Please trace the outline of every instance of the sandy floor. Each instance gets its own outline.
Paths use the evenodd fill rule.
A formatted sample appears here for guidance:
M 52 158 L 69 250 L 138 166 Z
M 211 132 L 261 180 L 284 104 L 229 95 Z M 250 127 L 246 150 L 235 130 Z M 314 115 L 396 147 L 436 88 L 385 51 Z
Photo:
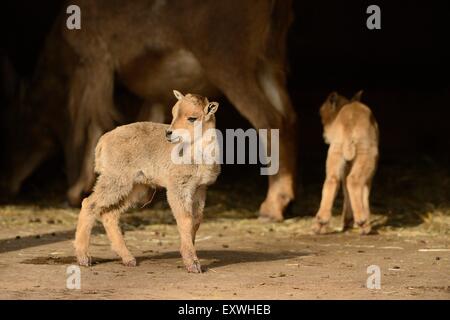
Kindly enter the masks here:
M 92 268 L 81 268 L 81 290 L 70 290 L 66 288 L 66 267 L 74 263 L 71 245 L 73 230 L 64 227 L 65 223 L 55 223 L 51 220 L 30 223 L 26 231 L 23 227 L 11 227 L 2 231 L 0 238 L 0 298 L 9 299 L 283 299 L 450 299 L 450 248 L 447 236 L 437 236 L 397 234 L 393 231 L 362 237 L 353 232 L 316 236 L 309 235 L 306 227 L 311 219 L 290 219 L 282 224 L 266 225 L 252 219 L 239 220 L 221 219 L 204 223 L 200 230 L 197 244 L 198 254 L 205 272 L 199 275 L 185 273 L 178 251 L 178 238 L 175 225 L 152 225 L 126 232 L 126 241 L 138 260 L 138 266 L 134 268 L 122 266 L 110 250 L 108 240 L 100 226 L 93 237 L 91 249 L 95 264 Z M 368 265 L 378 265 L 381 270 L 381 290 L 366 289 L 367 269 Z M 70 218 L 75 219 L 77 214 L 73 213 Z

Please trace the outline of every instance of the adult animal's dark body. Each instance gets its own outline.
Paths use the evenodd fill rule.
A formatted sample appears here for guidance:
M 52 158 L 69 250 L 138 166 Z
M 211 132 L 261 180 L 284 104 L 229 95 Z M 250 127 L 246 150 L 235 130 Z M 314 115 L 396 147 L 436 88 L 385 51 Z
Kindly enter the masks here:
M 46 42 L 27 101 L 35 114 L 34 137 L 40 141 L 25 149 L 22 158 L 18 155 L 11 182 L 16 190 L 24 180 L 56 145 L 63 146 L 69 185 L 68 196 L 70 204 L 80 204 L 83 193 L 91 191 L 95 178 L 93 166 L 94 148 L 100 136 L 124 121 L 114 103 L 114 86 L 118 82 L 144 101 L 136 120 L 162 120 L 163 113 L 173 102 L 172 89 L 197 93 L 207 96 L 225 95 L 243 116 L 256 128 L 280 129 L 280 169 L 278 174 L 270 177 L 267 197 L 260 207 L 260 216 L 281 221 L 285 207 L 294 197 L 296 157 L 296 116 L 286 90 L 286 35 L 291 22 L 291 2 L 284 0 L 245 1 L 187 0 L 170 1 L 166 0 L 76 0 L 66 4 L 77 4 L 81 9 L 81 30 L 69 30 L 66 26 L 67 12 L 61 12 Z

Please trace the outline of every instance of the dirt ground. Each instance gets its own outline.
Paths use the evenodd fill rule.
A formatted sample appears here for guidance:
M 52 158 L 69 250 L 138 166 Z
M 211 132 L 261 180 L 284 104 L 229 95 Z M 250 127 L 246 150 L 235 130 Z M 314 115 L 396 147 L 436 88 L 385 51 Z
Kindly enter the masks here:
M 178 249 L 179 244 L 176 226 L 162 194 L 146 209 L 133 211 L 123 216 L 122 225 L 128 245 L 137 258 L 138 266 L 134 268 L 122 266 L 110 249 L 108 240 L 100 224 L 95 228 L 91 248 L 94 264 L 91 268 L 81 268 L 81 290 L 66 289 L 67 267 L 75 263 L 71 244 L 79 210 L 66 207 L 59 197 L 54 201 L 41 201 L 39 187 L 25 200 L 0 206 L 0 299 L 450 299 L 450 218 L 447 194 L 449 179 L 440 171 L 425 175 L 419 169 L 399 175 L 396 166 L 386 166 L 381 171 L 373 197 L 373 223 L 375 231 L 373 235 L 359 236 L 355 231 L 337 232 L 340 220 L 337 209 L 331 225 L 337 231 L 327 235 L 315 236 L 310 233 L 312 218 L 320 197 L 320 179 L 313 179 L 318 183 L 309 183 L 307 175 L 303 181 L 302 200 L 293 206 L 286 222 L 275 224 L 262 223 L 256 219 L 257 205 L 264 195 L 265 185 L 255 192 L 255 185 L 229 181 L 221 182 L 210 190 L 204 222 L 199 231 L 196 245 L 204 274 L 189 274 L 184 270 Z M 375 264 L 381 269 L 381 290 L 366 288 L 367 267 Z M 431 183 L 439 184 L 439 189 L 424 190 L 411 181 L 419 176 Z

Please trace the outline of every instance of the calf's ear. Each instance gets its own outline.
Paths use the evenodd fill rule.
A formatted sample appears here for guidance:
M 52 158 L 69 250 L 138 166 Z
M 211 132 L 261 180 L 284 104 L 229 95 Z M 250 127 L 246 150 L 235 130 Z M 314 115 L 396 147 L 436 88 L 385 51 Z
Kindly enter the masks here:
M 335 92 L 330 93 L 330 94 L 327 99 L 329 103 L 333 109 L 336 109 L 338 100 L 338 93 L 334 91 Z
M 361 90 L 359 91 L 355 94 L 351 100 L 352 101 L 361 101 L 361 97 L 363 93 L 363 90 Z
M 184 95 L 180 92 L 177 90 L 173 90 L 173 92 L 175 96 L 178 100 L 180 100 L 184 98 Z
M 204 108 L 204 112 L 206 116 L 206 120 L 209 120 L 210 116 L 212 115 L 218 110 L 219 104 L 218 102 L 209 102 L 207 106 Z

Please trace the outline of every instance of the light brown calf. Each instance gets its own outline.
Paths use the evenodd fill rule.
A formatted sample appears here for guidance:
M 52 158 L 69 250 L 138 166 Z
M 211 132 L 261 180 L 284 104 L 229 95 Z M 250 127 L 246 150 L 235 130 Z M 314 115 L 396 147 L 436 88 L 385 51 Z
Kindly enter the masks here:
M 326 165 L 326 179 L 323 187 L 321 204 L 313 226 L 313 231 L 317 234 L 326 233 L 327 228 L 332 212 L 333 203 L 339 187 L 341 180 L 344 194 L 343 221 L 343 230 L 350 226 L 353 218 L 355 226 L 360 228 L 361 234 L 368 234 L 371 229 L 369 220 L 370 216 L 369 198 L 372 178 L 375 172 L 378 158 L 378 145 L 379 137 L 377 123 L 370 109 L 359 101 L 362 92 L 358 92 L 351 101 L 335 93 L 330 94 L 322 106 L 320 112 L 324 129 L 324 138 L 329 147 Z
M 185 96 L 174 90 L 178 101 L 172 109 L 173 119 L 171 126 L 149 122 L 141 122 L 119 127 L 101 137 L 95 149 L 95 170 L 99 175 L 93 193 L 83 201 L 78 223 L 74 245 L 79 264 L 87 266 L 90 262 L 88 247 L 91 230 L 96 218 L 100 217 L 102 221 L 112 245 L 112 249 L 121 257 L 124 264 L 128 266 L 136 266 L 136 260 L 126 246 L 118 224 L 120 214 L 147 195 L 148 189 L 162 187 L 167 190 L 167 198 L 177 222 L 181 243 L 181 254 L 188 272 L 200 273 L 201 269 L 194 246 L 196 234 L 202 219 L 207 186 L 214 183 L 220 172 L 220 164 L 175 164 L 172 157 L 173 148 L 179 143 L 183 143 L 173 130 L 186 128 L 192 136 L 194 126 L 201 123 L 203 132 L 215 128 L 215 113 L 218 107 L 216 102 L 210 103 L 205 97 L 189 94 Z

